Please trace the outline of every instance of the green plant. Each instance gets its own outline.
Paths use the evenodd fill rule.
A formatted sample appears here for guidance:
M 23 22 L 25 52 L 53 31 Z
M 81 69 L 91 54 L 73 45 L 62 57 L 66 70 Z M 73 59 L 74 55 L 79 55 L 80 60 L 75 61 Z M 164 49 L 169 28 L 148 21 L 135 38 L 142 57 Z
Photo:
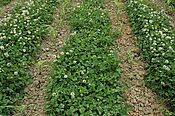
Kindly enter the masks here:
M 116 6 L 116 14 L 119 15 L 121 11 L 120 12 L 121 6 L 121 0 L 114 0 L 114 2 Z
M 24 110 L 25 112 L 26 106 L 24 105 L 16 105 L 15 107 L 15 111 L 21 114 L 25 115 Z
M 48 28 L 49 32 L 49 36 L 51 41 L 54 47 L 56 44 L 56 42 L 57 32 L 53 26 L 49 25 Z
M 114 39 L 110 35 L 110 23 L 108 14 L 102 9 L 103 0 L 84 0 L 80 6 L 70 13 L 69 19 L 69 23 L 71 27 L 71 31 L 72 35 L 66 42 L 62 49 L 61 55 L 59 56 L 54 64 L 49 81 L 46 92 L 46 109 L 47 115 L 52 116 L 56 116 L 61 115 L 65 116 L 69 115 L 82 116 L 96 116 L 101 115 L 108 116 L 108 115 L 115 116 L 113 115 L 126 116 L 127 114 L 127 108 L 122 95 L 123 89 L 124 91 L 123 83 L 119 81 L 120 74 L 119 61 L 114 51 L 109 47 L 112 43 Z
M 0 0 L 0 7 L 4 6 L 5 5 L 6 5 L 12 1 L 13 0 Z
M 166 3 L 173 6 L 174 8 L 175 6 L 175 0 L 165 0 Z
M 36 65 L 37 68 L 40 72 L 43 67 L 45 63 L 45 60 L 41 60 L 37 62 Z
M 168 18 L 165 16 L 160 12 L 140 0 L 135 1 L 133 0 L 127 0 L 126 3 L 126 8 L 128 13 L 129 19 L 132 25 L 133 31 L 137 38 L 139 47 L 142 51 L 142 55 L 145 60 L 148 64 L 147 68 L 146 66 L 146 72 L 147 70 L 145 81 L 147 85 L 155 91 L 161 96 L 166 99 L 167 103 L 167 106 L 172 110 L 170 111 L 175 112 L 175 72 L 174 68 L 175 56 L 175 32 L 173 28 L 170 24 Z
M 132 49 L 128 49 L 127 52 L 127 56 L 128 62 L 129 64 L 133 64 L 133 59 L 132 54 L 133 50 Z
M 46 0 L 48 1 L 42 0 L 28 0 L 30 1 L 26 2 L 22 5 L 17 5 L 17 7 L 9 14 L 3 18 L 2 19 L 0 23 L 0 59 L 0 91 L 0 105 L 0 115 L 10 115 L 13 109 L 14 110 L 15 109 L 14 104 L 23 97 L 23 89 L 28 82 L 30 82 L 30 76 L 28 72 L 28 65 L 34 58 L 40 49 L 39 50 L 40 43 L 44 37 L 48 28 L 45 26 L 50 24 L 52 20 L 52 16 L 56 3 L 56 1 L 52 0 Z

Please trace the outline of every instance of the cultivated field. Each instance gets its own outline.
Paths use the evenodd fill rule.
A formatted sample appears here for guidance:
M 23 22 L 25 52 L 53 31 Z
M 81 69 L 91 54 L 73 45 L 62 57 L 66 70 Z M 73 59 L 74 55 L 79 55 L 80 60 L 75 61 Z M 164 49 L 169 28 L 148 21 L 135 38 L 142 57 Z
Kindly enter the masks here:
M 0 95 L 0 116 L 175 116 L 175 0 L 0 0 Z

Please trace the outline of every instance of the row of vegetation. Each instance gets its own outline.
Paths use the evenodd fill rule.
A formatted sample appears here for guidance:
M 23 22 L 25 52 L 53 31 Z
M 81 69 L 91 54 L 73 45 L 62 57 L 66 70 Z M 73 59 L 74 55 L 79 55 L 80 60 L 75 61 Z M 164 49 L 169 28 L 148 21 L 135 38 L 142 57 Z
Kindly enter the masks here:
M 13 0 L 0 0 L 0 7 L 4 6 L 5 5 L 6 5 L 12 1 Z
M 49 80 L 46 92 L 46 111 L 48 116 L 56 116 L 60 115 L 69 116 L 71 115 L 76 116 L 103 116 L 101 115 L 108 116 L 108 115 L 115 116 L 127 116 L 127 110 L 126 106 L 123 102 L 123 97 L 121 94 L 123 90 L 123 84 L 119 81 L 120 73 L 119 62 L 114 51 L 110 46 L 111 46 L 114 39 L 110 34 L 111 30 L 110 21 L 108 14 L 104 11 L 103 6 L 103 0 L 83 0 L 79 7 L 78 5 L 75 10 L 71 12 L 68 18 L 71 30 L 71 35 L 65 43 L 61 51 L 60 56 L 58 56 L 54 64 L 50 79 Z
M 30 0 L 23 5 L 18 6 L 9 14 L 2 19 L 0 23 L 0 91 L 0 115 L 7 116 L 5 115 L 10 115 L 11 111 L 15 109 L 15 103 L 23 97 L 23 90 L 27 82 L 29 82 L 29 76 L 30 76 L 27 70 L 27 66 L 31 62 L 38 52 L 39 50 L 40 43 L 46 33 L 47 27 L 47 25 L 51 23 L 52 19 L 52 15 L 56 4 L 56 1 L 52 0 Z
M 175 0 L 164 0 L 166 3 L 174 7 L 175 7 Z
M 140 0 L 134 1 L 136 0 L 128 0 L 126 3 L 126 7 L 129 17 L 129 19 L 131 23 L 133 28 L 133 32 L 136 36 L 138 41 L 138 44 L 142 52 L 143 57 L 147 63 L 146 69 L 147 71 L 145 80 L 146 84 L 163 97 L 167 100 L 167 106 L 171 106 L 169 107 L 175 114 L 175 32 L 170 24 L 170 23 L 167 17 L 166 17 L 161 13 L 155 9 L 144 3 Z

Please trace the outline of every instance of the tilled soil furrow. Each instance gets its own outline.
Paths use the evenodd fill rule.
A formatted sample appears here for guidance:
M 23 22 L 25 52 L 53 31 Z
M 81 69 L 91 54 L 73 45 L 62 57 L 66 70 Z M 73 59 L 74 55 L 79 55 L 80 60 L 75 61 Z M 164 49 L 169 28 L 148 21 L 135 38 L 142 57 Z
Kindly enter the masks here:
M 119 11 L 117 16 L 115 9 L 116 11 L 115 3 L 111 2 L 108 1 L 110 0 L 105 0 L 106 4 L 106 8 L 111 18 L 112 25 L 117 27 L 113 27 L 115 28 L 121 28 L 122 32 L 121 37 L 116 40 L 116 47 L 117 45 L 116 51 L 121 62 L 120 65 L 122 69 L 121 80 L 122 81 L 126 82 L 128 84 L 128 88 L 125 92 L 124 95 L 128 96 L 126 101 L 132 108 L 128 113 L 129 116 L 162 116 L 162 114 L 160 111 L 162 104 L 157 101 L 155 93 L 154 93 L 148 88 L 144 85 L 144 77 L 145 73 L 144 66 L 145 65 L 140 55 L 140 53 L 139 49 L 136 44 L 136 42 L 132 36 L 131 33 L 131 28 L 126 14 L 124 10 L 124 2 L 118 2 L 119 7 L 117 8 Z
M 56 44 L 53 48 L 53 44 L 49 38 L 42 42 L 42 52 L 40 53 L 36 63 L 30 67 L 30 71 L 32 75 L 33 79 L 33 83 L 29 85 L 25 88 L 25 96 L 23 102 L 26 107 L 25 112 L 26 115 L 29 116 L 44 116 L 44 89 L 47 84 L 48 75 L 49 75 L 51 67 L 50 66 L 50 65 L 54 60 L 59 53 L 59 51 L 58 49 L 62 46 L 63 40 L 64 37 L 68 35 L 69 32 L 66 26 L 65 26 L 59 34 L 57 38 Z M 43 62 L 42 66 L 36 66 L 38 62 Z

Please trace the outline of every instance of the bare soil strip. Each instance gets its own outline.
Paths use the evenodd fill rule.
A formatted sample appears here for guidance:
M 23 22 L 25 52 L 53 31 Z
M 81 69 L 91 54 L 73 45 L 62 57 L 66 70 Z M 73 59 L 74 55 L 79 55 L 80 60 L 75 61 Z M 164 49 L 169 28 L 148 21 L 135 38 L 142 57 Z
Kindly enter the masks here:
M 41 50 L 42 50 L 38 55 L 36 61 L 29 67 L 31 75 L 32 75 L 32 83 L 26 86 L 25 91 L 24 89 L 25 94 L 24 99 L 23 99 L 21 104 L 19 105 L 24 108 L 20 111 L 17 111 L 17 113 L 13 115 L 16 116 L 45 116 L 44 105 L 44 95 L 45 87 L 47 84 L 48 79 L 50 74 L 52 63 L 54 63 L 54 58 L 55 60 L 56 56 L 60 54 L 59 50 L 62 46 L 65 40 L 69 34 L 69 28 L 66 23 L 65 19 L 61 19 L 60 17 L 61 13 L 59 7 L 58 7 L 53 17 L 54 17 L 53 23 L 50 29 L 50 31 L 52 31 L 48 36 L 41 44 Z M 71 5 L 72 7 L 71 9 L 75 7 L 79 2 L 80 1 L 76 1 Z M 56 38 L 54 39 L 53 40 L 53 35 L 56 34 Z M 58 23 L 60 23 L 61 27 L 59 25 L 58 27 Z
M 121 65 L 122 70 L 121 81 L 125 81 L 128 85 L 128 89 L 124 92 L 126 93 L 123 94 L 127 96 L 127 100 L 126 102 L 132 107 L 130 111 L 128 113 L 129 116 L 162 116 L 162 114 L 160 110 L 163 105 L 163 104 L 158 102 L 156 99 L 156 95 L 149 89 L 144 85 L 144 76 L 145 72 L 144 67 L 144 63 L 141 57 L 139 52 L 140 52 L 138 47 L 137 47 L 135 39 L 132 37 L 130 24 L 129 24 L 127 15 L 126 14 L 124 7 L 124 2 L 120 0 L 118 0 L 119 2 L 118 3 L 119 7 L 117 9 L 114 2 L 110 2 L 110 0 L 105 0 L 105 4 L 107 11 L 108 11 L 111 18 L 112 24 L 114 27 L 112 28 L 121 28 L 121 37 L 116 40 L 116 51 L 121 62 L 120 67 Z M 120 10 L 119 11 L 117 16 L 117 11 L 116 9 Z

